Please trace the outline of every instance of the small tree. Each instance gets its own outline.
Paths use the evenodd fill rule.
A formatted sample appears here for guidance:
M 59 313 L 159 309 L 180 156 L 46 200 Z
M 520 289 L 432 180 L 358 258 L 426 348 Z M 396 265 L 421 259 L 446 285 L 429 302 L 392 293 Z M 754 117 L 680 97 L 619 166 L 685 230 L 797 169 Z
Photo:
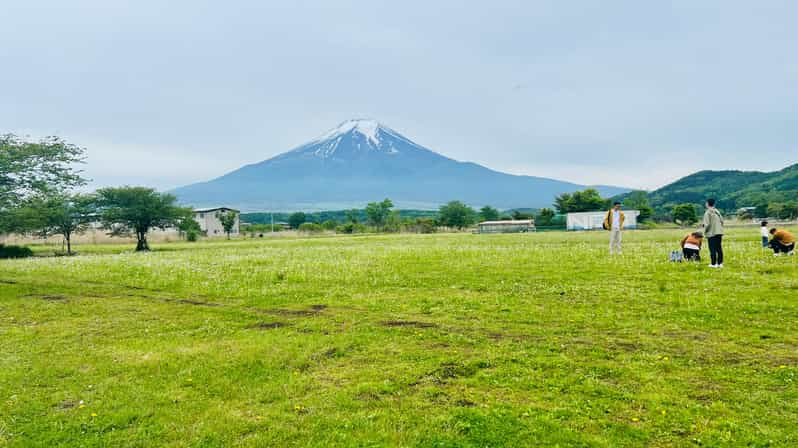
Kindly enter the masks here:
M 653 215 L 654 211 L 650 204 L 647 192 L 638 190 L 630 193 L 623 199 L 623 205 L 627 208 L 639 211 L 638 220 L 642 222 L 650 219 Z
M 696 223 L 698 219 L 697 216 L 695 206 L 692 204 L 680 204 L 673 207 L 672 213 L 672 217 L 675 222 L 681 225 L 690 225 Z
M 544 208 L 540 210 L 540 211 L 535 220 L 537 225 L 544 226 L 548 226 L 552 225 L 552 221 L 555 215 L 554 211 L 548 208 Z
M 384 227 L 393 207 L 393 204 L 391 200 L 387 198 L 381 202 L 374 202 L 367 204 L 365 211 L 368 223 L 381 231 Z
M 480 209 L 480 218 L 484 221 L 495 221 L 499 219 L 500 214 L 498 210 L 488 205 L 486 205 Z
M 188 217 L 181 220 L 177 227 L 180 235 L 184 237 L 187 241 L 192 242 L 196 241 L 202 231 L 199 223 L 192 217 Z
M 329 231 L 333 231 L 338 227 L 338 223 L 336 221 L 332 220 L 325 220 L 321 225 L 324 230 Z
M 295 212 L 289 216 L 288 221 L 289 226 L 294 229 L 298 229 L 300 225 L 306 222 L 307 218 L 305 212 Z
M 236 224 L 238 215 L 237 212 L 231 210 L 227 212 L 217 212 L 216 216 L 220 221 L 229 241 L 230 236 L 234 229 Z
M 50 196 L 41 198 L 34 198 L 18 211 L 17 218 L 18 222 L 25 223 L 23 227 L 34 229 L 34 233 L 43 238 L 55 235 L 61 235 L 66 245 L 67 254 L 72 254 L 71 245 L 71 237 L 76 234 L 84 232 L 95 217 L 96 207 L 94 197 L 89 195 L 75 194 L 55 194 Z
M 179 225 L 184 219 L 193 219 L 193 211 L 176 205 L 176 199 L 173 195 L 160 193 L 151 188 L 126 186 L 115 188 L 104 188 L 97 191 L 98 203 L 103 226 L 113 236 L 122 236 L 135 235 L 137 242 L 136 251 L 148 251 L 149 247 L 146 236 L 149 231 L 154 228 L 164 229 Z
M 476 219 L 476 212 L 470 207 L 459 201 L 452 201 L 447 204 L 439 208 L 439 220 L 442 225 L 455 228 L 462 229 L 473 224 Z

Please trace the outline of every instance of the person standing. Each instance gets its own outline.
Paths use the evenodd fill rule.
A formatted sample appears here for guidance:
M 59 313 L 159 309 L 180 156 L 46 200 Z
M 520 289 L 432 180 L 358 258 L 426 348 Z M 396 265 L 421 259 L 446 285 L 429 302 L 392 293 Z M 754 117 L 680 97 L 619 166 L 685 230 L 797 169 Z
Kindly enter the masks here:
M 608 212 L 603 224 L 604 228 L 610 231 L 610 242 L 609 244 L 610 254 L 622 254 L 622 230 L 624 225 L 625 217 L 624 213 L 621 210 L 621 203 L 616 201 Z
M 724 231 L 723 224 L 724 226 L 723 218 L 720 212 L 715 206 L 716 201 L 713 197 L 706 200 L 706 210 L 703 219 L 704 234 L 708 241 L 711 263 L 709 268 L 723 268 L 723 258 L 722 239 Z

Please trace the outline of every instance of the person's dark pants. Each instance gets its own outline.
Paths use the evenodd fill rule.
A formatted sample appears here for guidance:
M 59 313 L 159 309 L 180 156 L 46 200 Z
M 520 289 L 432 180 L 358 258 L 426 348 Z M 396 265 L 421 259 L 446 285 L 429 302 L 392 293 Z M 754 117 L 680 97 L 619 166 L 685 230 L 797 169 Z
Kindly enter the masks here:
M 712 265 L 718 265 L 723 264 L 722 235 L 714 235 L 716 236 L 709 237 L 708 240 L 711 262 Z
M 683 256 L 685 260 L 690 261 L 696 261 L 696 262 L 700 261 L 700 251 L 695 249 L 685 248 L 683 248 Z
M 795 243 L 788 245 L 783 244 L 779 241 L 774 239 L 770 241 L 770 247 L 773 249 L 774 253 L 787 253 L 792 252 L 795 248 Z
M 764 248 L 768 248 L 769 246 L 769 242 L 768 237 L 764 236 L 762 236 L 762 247 Z

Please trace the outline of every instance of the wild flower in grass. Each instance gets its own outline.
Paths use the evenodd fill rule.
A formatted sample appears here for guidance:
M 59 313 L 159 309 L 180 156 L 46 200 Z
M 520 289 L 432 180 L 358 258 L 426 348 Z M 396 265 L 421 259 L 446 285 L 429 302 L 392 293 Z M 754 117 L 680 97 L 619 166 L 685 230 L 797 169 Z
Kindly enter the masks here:
M 96 417 L 99 415 L 96 413 L 91 413 L 91 417 Z
M 785 365 L 780 365 L 779 368 L 782 369 L 787 368 L 787 366 Z
M 639 418 L 637 417 L 633 417 L 632 416 L 631 421 L 637 423 L 635 422 L 639 422 Z

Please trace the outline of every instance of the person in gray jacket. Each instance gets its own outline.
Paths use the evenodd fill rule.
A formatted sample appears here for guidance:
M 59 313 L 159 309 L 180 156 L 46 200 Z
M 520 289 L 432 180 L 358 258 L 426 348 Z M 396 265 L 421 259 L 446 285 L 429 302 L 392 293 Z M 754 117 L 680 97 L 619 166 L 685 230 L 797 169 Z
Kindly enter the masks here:
M 706 202 L 706 210 L 703 219 L 704 234 L 708 240 L 708 244 L 711 261 L 710 268 L 723 268 L 723 260 L 722 239 L 724 231 L 723 226 L 723 218 L 720 212 L 715 207 L 715 198 L 709 198 Z

